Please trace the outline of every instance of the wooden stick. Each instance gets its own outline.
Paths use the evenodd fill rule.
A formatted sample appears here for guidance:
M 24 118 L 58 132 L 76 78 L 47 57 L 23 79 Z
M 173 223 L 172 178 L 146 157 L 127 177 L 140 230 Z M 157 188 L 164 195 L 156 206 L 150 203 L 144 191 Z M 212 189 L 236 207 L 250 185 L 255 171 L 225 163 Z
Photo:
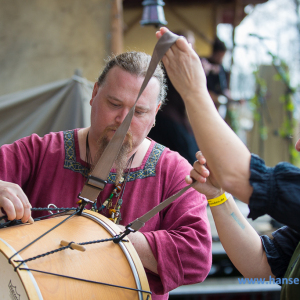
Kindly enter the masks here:
M 83 252 L 87 249 L 86 248 L 80 245 L 75 243 L 71 243 L 70 247 L 71 249 L 78 250 Z M 62 240 L 60 244 L 62 246 L 68 246 L 70 243 L 70 242 L 63 240 Z

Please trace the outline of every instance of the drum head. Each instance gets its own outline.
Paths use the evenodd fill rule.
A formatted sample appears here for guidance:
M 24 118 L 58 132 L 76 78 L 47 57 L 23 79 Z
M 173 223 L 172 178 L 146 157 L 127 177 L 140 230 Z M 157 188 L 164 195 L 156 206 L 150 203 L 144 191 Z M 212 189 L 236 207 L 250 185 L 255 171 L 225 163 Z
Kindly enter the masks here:
M 82 216 L 74 216 L 29 247 L 22 251 L 19 256 L 12 259 L 12 264 L 8 264 L 8 259 L 14 252 L 18 251 L 67 217 L 66 215 L 36 222 L 31 225 L 19 225 L 0 230 L 0 253 L 1 265 L 0 278 L 8 277 L 3 284 L 5 292 L 2 299 L 114 299 L 146 299 L 148 294 L 119 287 L 125 287 L 149 291 L 149 287 L 144 269 L 138 256 L 131 242 L 123 242 L 116 244 L 111 241 L 86 245 L 86 252 L 68 249 L 27 262 L 22 268 L 27 268 L 60 275 L 84 279 L 83 281 L 30 271 L 18 270 L 18 273 L 14 272 L 14 265 L 18 264 L 17 260 L 25 260 L 59 248 L 61 240 L 78 243 L 107 239 L 120 232 L 119 227 L 102 215 L 89 211 L 85 211 Z M 100 282 L 120 286 L 116 287 L 100 284 L 95 282 Z M 20 295 L 28 295 L 18 298 L 14 298 L 14 292 Z M 23 289 L 18 281 L 22 281 Z M 5 264 L 8 268 L 1 268 Z

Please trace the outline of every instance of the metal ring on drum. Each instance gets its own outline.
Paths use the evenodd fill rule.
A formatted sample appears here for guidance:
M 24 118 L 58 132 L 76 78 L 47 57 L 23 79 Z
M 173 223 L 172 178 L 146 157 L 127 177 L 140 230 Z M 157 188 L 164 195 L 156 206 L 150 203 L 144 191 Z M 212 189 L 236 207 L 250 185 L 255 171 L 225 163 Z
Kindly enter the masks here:
M 57 206 L 53 204 L 50 204 L 46 207 L 49 208 L 55 208 L 56 210 Z M 52 214 L 54 213 L 50 210 L 49 213 Z M 59 213 L 59 210 L 56 212 Z

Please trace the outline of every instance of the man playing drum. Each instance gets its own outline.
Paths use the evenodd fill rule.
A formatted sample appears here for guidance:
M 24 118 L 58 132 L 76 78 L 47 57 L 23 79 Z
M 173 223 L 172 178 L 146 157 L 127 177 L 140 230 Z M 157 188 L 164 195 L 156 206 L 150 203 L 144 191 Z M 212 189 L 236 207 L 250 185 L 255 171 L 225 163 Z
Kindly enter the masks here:
M 91 127 L 76 129 L 64 132 L 49 133 L 42 138 L 35 134 L 21 139 L 10 145 L 4 145 L 0 149 L 0 217 L 5 212 L 9 220 L 18 219 L 25 223 L 31 218 L 31 207 L 47 207 L 50 203 L 60 207 L 73 207 L 77 205 L 78 195 L 82 189 L 87 176 L 134 103 L 146 73 L 151 57 L 141 52 L 127 52 L 111 59 L 107 64 L 95 85 L 90 102 L 91 108 Z M 92 207 L 87 206 L 111 219 L 122 228 L 186 186 L 184 179 L 192 168 L 187 161 L 178 154 L 146 137 L 155 122 L 155 116 L 164 101 L 165 91 L 164 73 L 159 65 L 137 103 L 135 112 L 128 132 L 121 150 L 109 175 L 107 184 Z M 191 188 L 145 224 L 141 231 L 128 235 L 140 257 L 148 277 L 153 299 L 168 299 L 168 292 L 181 285 L 203 282 L 211 267 L 211 240 L 210 229 L 206 213 L 206 197 Z

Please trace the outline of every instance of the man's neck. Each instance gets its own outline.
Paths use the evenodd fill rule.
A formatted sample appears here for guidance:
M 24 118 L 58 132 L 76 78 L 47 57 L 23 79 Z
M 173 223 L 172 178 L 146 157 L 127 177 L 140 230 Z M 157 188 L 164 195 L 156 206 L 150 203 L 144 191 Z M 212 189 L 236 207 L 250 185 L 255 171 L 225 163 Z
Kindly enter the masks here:
M 134 150 L 129 154 L 128 159 L 135 153 L 136 153 L 133 161 L 131 166 L 132 168 L 136 168 L 141 166 L 145 156 L 151 144 L 151 142 L 149 139 L 145 138 L 142 143 L 138 146 L 138 148 Z
M 149 139 L 145 138 L 141 144 L 130 152 L 128 155 L 128 160 L 135 152 L 135 156 L 131 166 L 131 168 L 136 168 L 141 166 L 145 156 L 150 146 L 151 142 Z M 78 133 L 78 140 L 79 144 L 80 156 L 81 160 L 86 161 L 86 139 L 90 128 L 88 127 L 89 128 L 84 128 L 79 130 Z M 94 158 L 97 152 L 97 142 L 93 142 L 91 138 L 89 136 L 89 147 L 91 158 Z

